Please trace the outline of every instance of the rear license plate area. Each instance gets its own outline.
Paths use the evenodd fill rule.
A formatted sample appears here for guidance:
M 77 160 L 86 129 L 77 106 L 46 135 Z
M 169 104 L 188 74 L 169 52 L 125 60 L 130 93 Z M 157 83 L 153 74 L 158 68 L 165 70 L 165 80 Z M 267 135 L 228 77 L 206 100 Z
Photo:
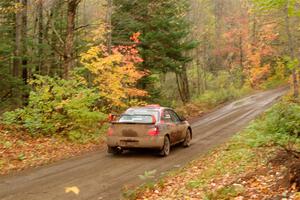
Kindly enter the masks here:
M 133 146 L 134 146 L 138 144 L 138 141 L 134 140 L 121 140 L 120 142 L 121 146 L 130 146 L 128 147 Z
M 125 137 L 137 137 L 138 136 L 137 132 L 131 129 L 126 129 L 122 131 L 122 136 Z

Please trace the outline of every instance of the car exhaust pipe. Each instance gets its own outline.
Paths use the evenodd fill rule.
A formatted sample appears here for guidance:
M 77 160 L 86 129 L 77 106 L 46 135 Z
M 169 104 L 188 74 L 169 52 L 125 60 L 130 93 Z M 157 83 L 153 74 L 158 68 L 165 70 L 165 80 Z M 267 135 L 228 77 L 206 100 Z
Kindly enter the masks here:
M 119 152 L 122 152 L 122 148 L 118 146 L 117 149 Z

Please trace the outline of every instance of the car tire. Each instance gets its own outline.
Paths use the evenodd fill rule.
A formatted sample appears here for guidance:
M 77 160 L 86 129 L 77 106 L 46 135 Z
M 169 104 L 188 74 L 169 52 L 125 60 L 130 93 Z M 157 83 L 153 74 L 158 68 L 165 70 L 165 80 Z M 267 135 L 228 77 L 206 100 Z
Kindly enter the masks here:
M 182 144 L 184 148 L 185 147 L 186 148 L 190 146 L 191 142 L 192 136 L 190 129 L 189 128 L 186 132 L 185 140 L 184 140 Z
M 116 155 L 120 154 L 124 151 L 121 149 L 117 149 L 119 148 L 115 147 L 108 146 L 107 148 L 107 152 L 111 154 Z
M 160 152 L 160 155 L 164 157 L 169 155 L 170 154 L 170 150 L 171 146 L 169 137 L 167 136 L 165 136 L 164 139 L 164 143 L 163 147 Z

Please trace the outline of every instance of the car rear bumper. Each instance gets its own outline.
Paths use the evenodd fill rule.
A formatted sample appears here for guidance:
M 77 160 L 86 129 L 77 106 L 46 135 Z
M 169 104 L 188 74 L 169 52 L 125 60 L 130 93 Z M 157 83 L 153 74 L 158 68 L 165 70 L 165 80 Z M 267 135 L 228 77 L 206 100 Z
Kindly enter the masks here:
M 164 136 L 157 136 L 139 137 L 124 137 L 114 136 L 111 136 L 107 137 L 107 145 L 111 147 L 120 147 L 125 149 L 128 148 L 151 148 L 160 149 L 163 147 L 164 143 Z

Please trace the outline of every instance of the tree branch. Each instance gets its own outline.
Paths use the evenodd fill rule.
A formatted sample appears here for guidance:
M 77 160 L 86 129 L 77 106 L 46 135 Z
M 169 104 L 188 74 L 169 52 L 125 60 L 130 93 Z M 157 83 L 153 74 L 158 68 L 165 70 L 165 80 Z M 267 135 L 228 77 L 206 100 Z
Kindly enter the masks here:
M 51 31 L 52 29 L 58 39 L 63 46 L 65 43 L 55 28 L 55 27 L 52 19 L 51 22 L 51 27 L 50 25 Z

